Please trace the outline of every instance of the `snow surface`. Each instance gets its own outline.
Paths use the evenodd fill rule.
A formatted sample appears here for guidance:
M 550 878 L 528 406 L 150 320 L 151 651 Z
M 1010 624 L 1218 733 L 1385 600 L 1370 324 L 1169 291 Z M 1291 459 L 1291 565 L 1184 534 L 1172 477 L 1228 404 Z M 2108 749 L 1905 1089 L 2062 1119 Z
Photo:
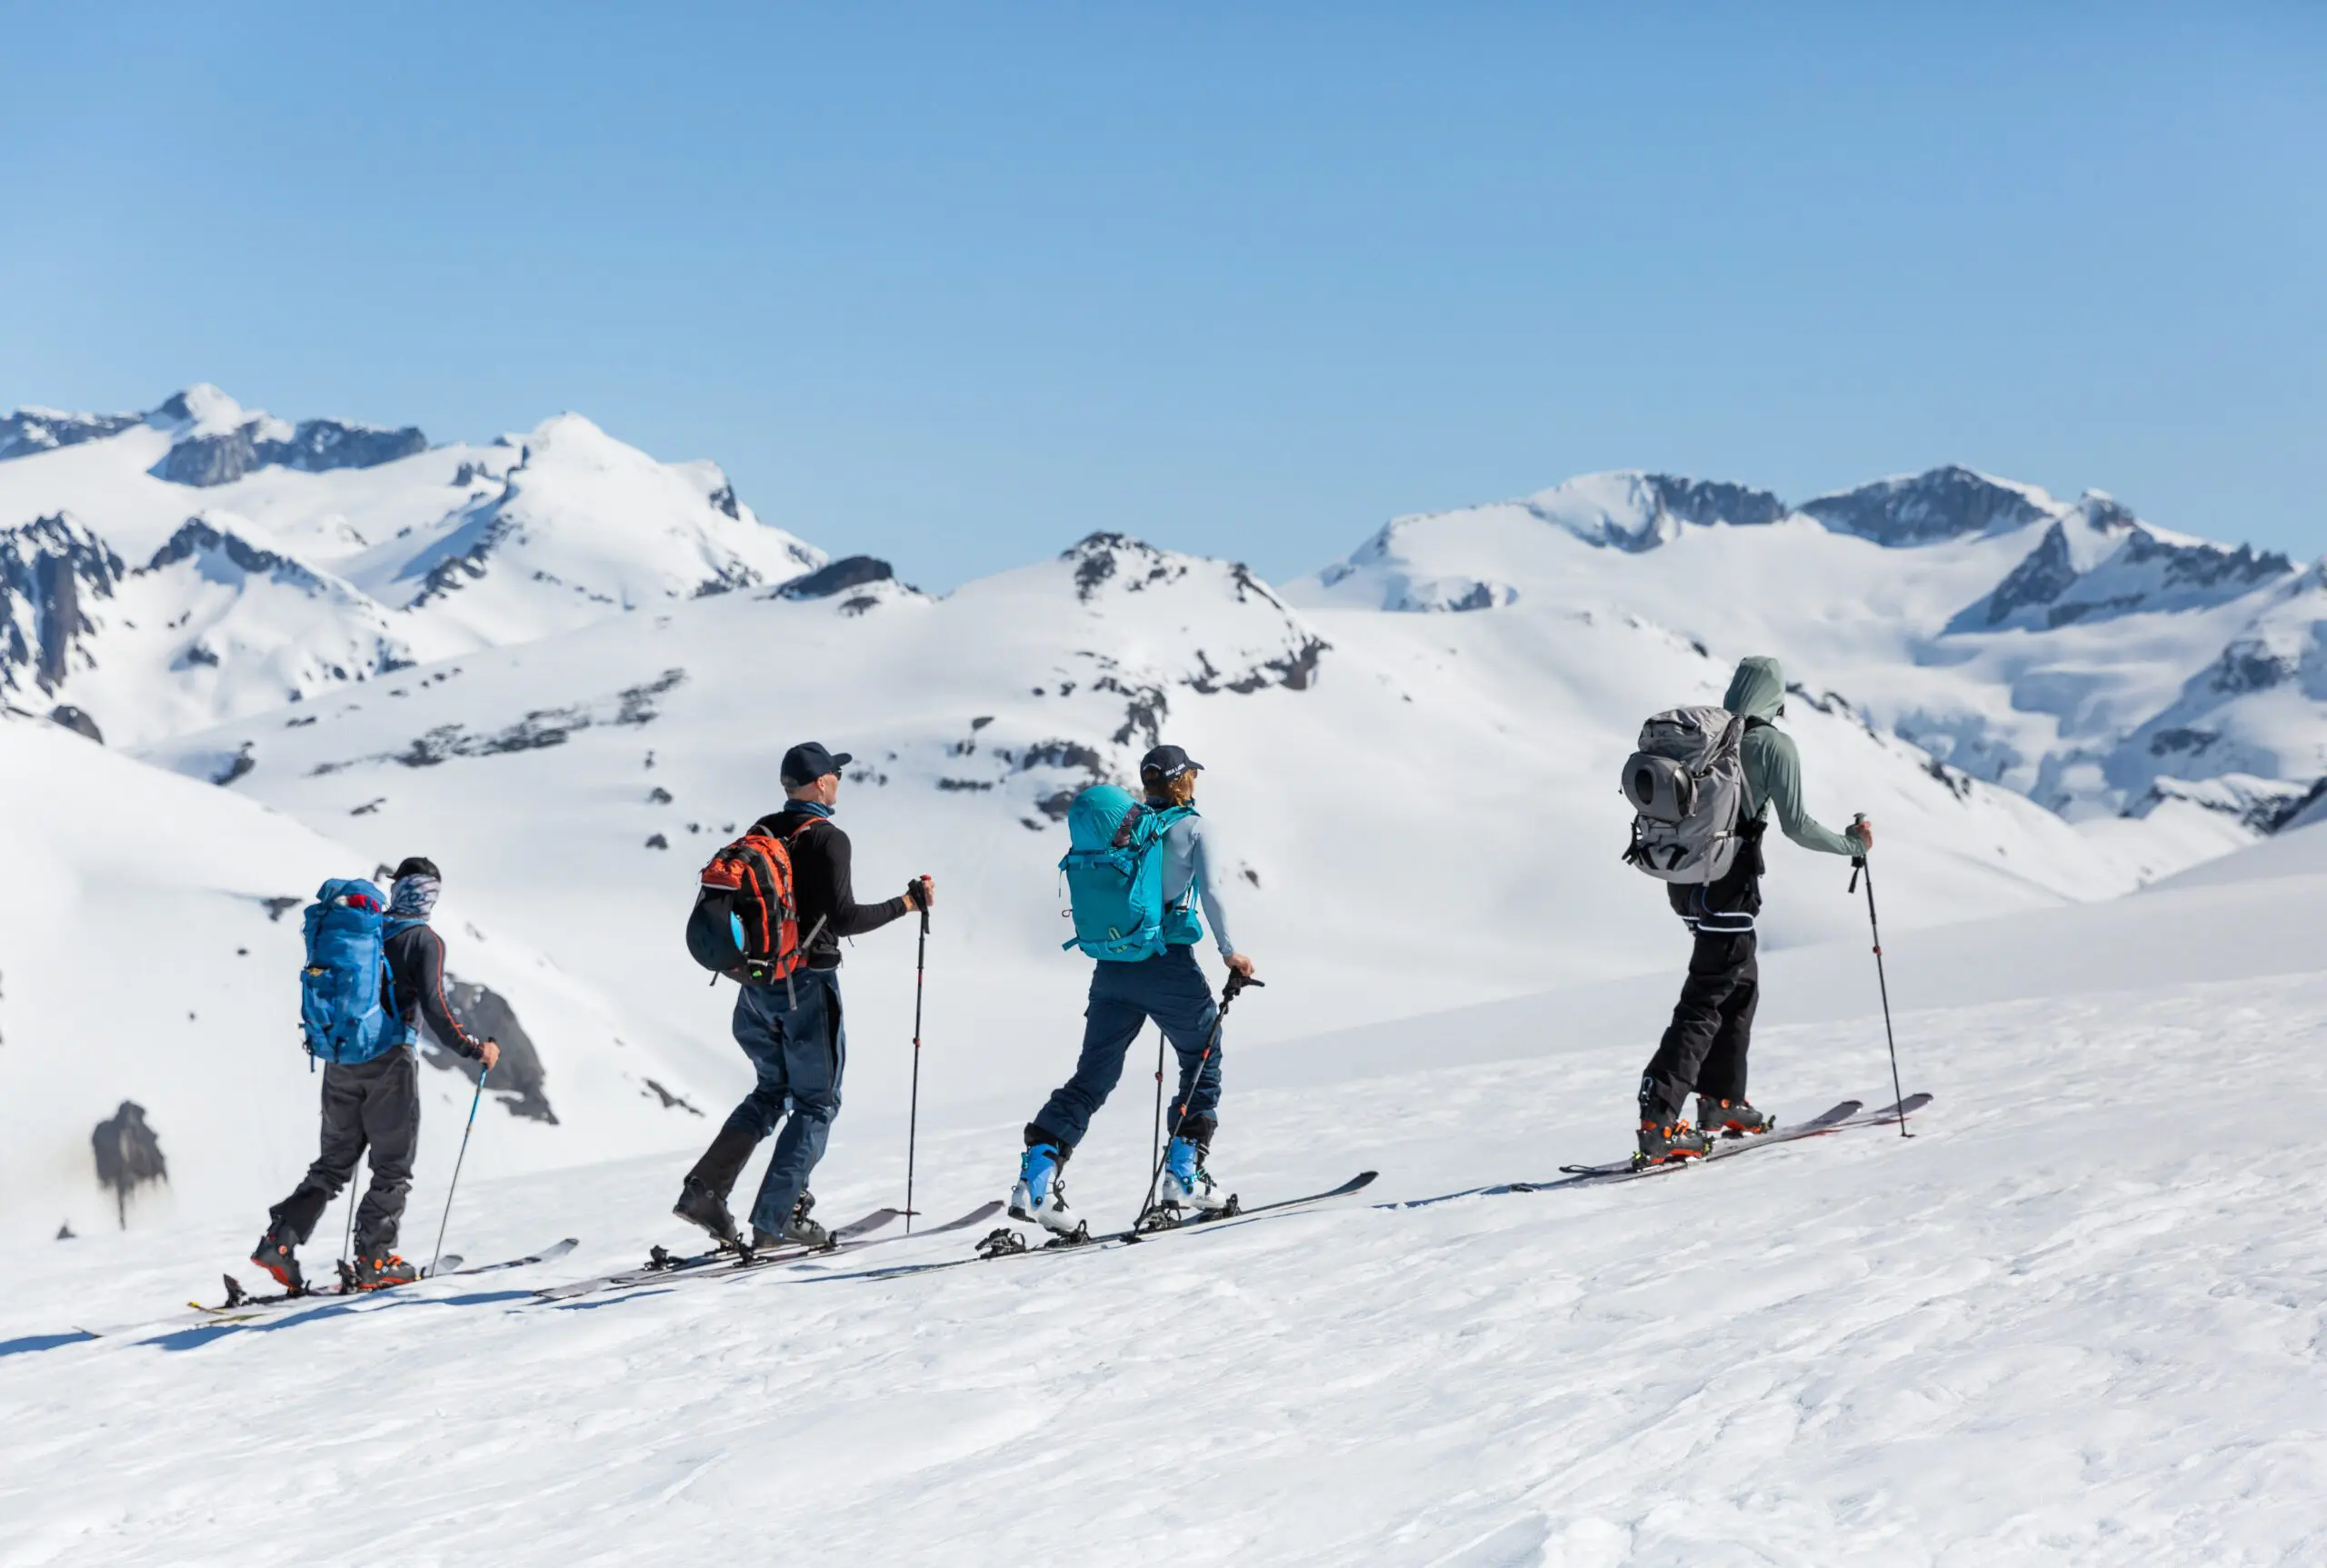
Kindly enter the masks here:
M 1793 506 L 1747 487 L 1636 474 L 1588 475 L 1516 503 L 1393 523 L 1348 561 L 1293 586 L 1109 534 L 934 599 L 861 562 L 819 594 L 820 551 L 756 520 L 710 464 L 660 464 L 572 414 L 482 447 L 328 424 L 392 459 L 316 473 L 271 458 L 226 480 L 186 443 L 308 433 L 198 387 L 148 416 L 17 418 L 0 472 L 5 711 L 0 734 L 0 1562 L 799 1560 L 1544 1563 L 2322 1562 L 2320 1182 L 2302 1157 L 2321 1114 L 2327 825 L 2264 838 L 2327 765 L 2322 574 L 2148 526 L 2120 505 L 1943 469 Z M 547 1307 L 530 1293 L 688 1239 L 666 1213 L 680 1174 L 750 1077 L 678 933 L 702 860 L 778 798 L 774 758 L 811 735 L 856 754 L 840 802 L 864 897 L 936 874 L 920 1081 L 920 1202 L 942 1219 L 1005 1190 L 1025 1118 L 1070 1066 L 1088 964 L 1059 953 L 1060 803 L 1166 737 L 1193 752 L 1241 940 L 1270 981 L 1233 1015 L 1219 1171 L 1256 1202 L 1381 1169 L 1369 1201 L 1104 1253 L 865 1280 L 836 1262 Z M 1687 952 L 1658 888 L 1623 866 L 1618 768 L 1648 712 L 1719 696 L 1737 655 L 1781 654 L 1813 813 L 1870 813 L 1907 1084 L 1940 1096 L 1912 1141 L 1861 1131 L 1616 1189 L 1397 1205 L 1627 1148 L 1634 1087 Z M 450 1237 L 474 1262 L 582 1237 L 560 1263 L 238 1324 L 165 1323 L 232 1269 L 312 1155 L 315 1086 L 296 1043 L 297 904 L 323 881 L 420 852 L 444 864 L 450 970 L 506 999 L 540 1054 L 549 1121 L 487 1095 Z M 1772 839 L 1757 1098 L 1788 1119 L 1889 1086 L 1863 919 L 1843 864 Z M 815 1183 L 827 1217 L 903 1198 L 915 944 L 904 923 L 849 950 L 849 1099 Z M 1130 1218 L 1149 1158 L 1144 1043 L 1072 1169 L 1075 1198 L 1102 1223 Z M 432 1066 L 406 1253 L 432 1242 L 469 1097 L 464 1078 Z M 125 1100 L 144 1107 L 170 1169 L 123 1206 L 92 1181 L 90 1129 Z M 110 750 L 23 713 L 64 701 L 95 717 Z M 961 1236 L 884 1247 L 884 1263 L 962 1255 Z
M 142 764 L 42 721 L 0 720 L 0 855 L 10 869 L 11 897 L 0 903 L 0 1236 L 19 1243 L 115 1226 L 115 1197 L 92 1181 L 91 1130 L 126 1100 L 142 1105 L 169 1162 L 170 1179 L 130 1199 L 129 1223 L 148 1236 L 268 1204 L 283 1194 L 314 1154 L 315 1093 L 297 1024 L 296 976 L 303 950 L 298 910 L 327 876 L 372 874 L 374 864 L 247 800 Z M 511 1001 L 543 1057 L 554 1125 L 494 1112 L 471 1170 L 534 1170 L 693 1139 L 703 1120 L 664 1103 L 646 1080 L 697 1101 L 724 1078 L 684 1042 L 495 926 L 454 884 L 437 914 L 454 977 L 487 985 Z M 421 1158 L 449 1161 L 471 1084 L 450 1072 L 423 1068 L 430 1114 Z
M 1460 1564 L 2315 1563 L 2327 1555 L 2327 1438 L 2317 1420 L 2327 1286 L 2312 1241 L 2327 1212 L 2309 1134 L 2327 1108 L 2327 988 L 2310 937 L 2327 902 L 2327 872 L 2221 880 L 1893 938 L 1890 957 L 1908 1084 L 1939 1096 L 1909 1139 L 1863 1130 L 1621 1187 L 1387 1207 L 1621 1149 L 1635 1077 L 1673 978 L 1584 988 L 1276 1047 L 1236 1066 L 1216 1166 L 1255 1198 L 1382 1169 L 1372 1200 L 1092 1257 L 1037 1257 L 894 1279 L 853 1278 L 846 1260 L 546 1305 L 529 1289 L 632 1260 L 676 1182 L 674 1161 L 626 1161 L 546 1176 L 464 1177 L 453 1241 L 479 1258 L 583 1233 L 584 1247 L 558 1263 L 241 1325 L 164 1326 L 88 1340 L 74 1327 L 155 1316 L 247 1245 L 250 1224 L 14 1245 L 0 1322 L 0 1563 L 774 1561 L 1011 1563 L 1070 1551 L 1076 1561 Z M 1863 942 L 1783 953 L 1769 962 L 1755 1095 L 1790 1116 L 1889 1084 Z M 999 1192 L 1011 1169 L 1025 1088 L 923 1124 L 922 1201 L 943 1216 Z M 1146 1100 L 1131 1089 L 1104 1113 L 1074 1165 L 1076 1196 L 1096 1214 L 1129 1213 L 1144 1175 Z M 844 1120 L 818 1185 L 827 1213 L 897 1200 L 903 1128 L 878 1114 Z M 956 1237 L 867 1253 L 885 1263 L 960 1254 Z M 433 1224 L 446 1165 L 429 1159 L 414 1205 Z M 1781 872 L 1776 903 L 1844 897 Z
M 1096 778 L 1126 778 L 1158 734 L 1211 765 L 1199 799 L 1217 844 L 1237 938 L 1271 975 L 1271 1001 L 1241 1015 L 1231 1046 L 1677 964 L 1686 943 L 1658 887 L 1619 862 L 1630 817 L 1614 784 L 1643 715 L 1680 701 L 1718 701 L 1729 666 L 1632 619 L 1297 614 L 1227 564 L 1106 540 L 932 600 L 898 588 L 799 602 L 758 590 L 610 620 L 564 636 L 462 656 L 159 747 L 153 754 L 202 779 L 249 762 L 230 787 L 357 848 L 359 865 L 427 852 L 479 915 L 692 1041 L 738 1095 L 747 1081 L 727 1034 L 730 999 L 683 957 L 678 937 L 700 864 L 743 825 L 782 803 L 772 768 L 784 744 L 813 735 L 855 754 L 838 819 L 853 834 L 860 896 L 887 897 L 920 871 L 937 878 L 929 1029 L 978 1041 L 977 1055 L 927 1064 L 924 1099 L 945 1104 L 1016 1074 L 1034 1090 L 1078 1039 L 1086 964 L 1060 953 L 1063 828 L 1043 804 Z M 2118 854 L 2015 794 L 1933 770 L 1929 757 L 1833 710 L 1799 702 L 1793 716 L 1814 809 L 1837 824 L 1863 809 L 1879 823 L 1899 928 L 2130 892 L 2137 876 Z M 856 940 L 847 956 L 853 1105 L 900 1104 L 909 1077 L 914 943 L 904 925 Z M 1857 915 L 1833 899 L 1780 901 L 1764 926 L 1773 948 L 1846 936 Z M 1848 867 L 1772 838 L 1779 874 L 1839 888 Z M 1375 783 L 1379 756 L 1443 758 L 1414 792 Z

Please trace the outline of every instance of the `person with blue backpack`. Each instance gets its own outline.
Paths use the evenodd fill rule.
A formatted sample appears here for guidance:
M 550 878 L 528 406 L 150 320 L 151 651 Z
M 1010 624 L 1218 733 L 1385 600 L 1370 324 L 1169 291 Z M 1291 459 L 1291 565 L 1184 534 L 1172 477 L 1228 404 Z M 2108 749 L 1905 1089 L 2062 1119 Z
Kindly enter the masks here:
M 1204 935 L 1204 919 L 1235 986 L 1253 982 L 1254 962 L 1234 947 L 1194 796 L 1202 767 L 1176 745 L 1151 749 L 1140 764 L 1144 801 L 1112 784 L 1094 785 L 1077 795 L 1068 810 L 1070 850 L 1060 864 L 1067 883 L 1076 935 L 1067 944 L 1096 960 L 1088 995 L 1084 1041 L 1074 1073 L 1024 1129 L 1024 1147 L 1008 1212 L 1070 1241 L 1087 1238 L 1089 1229 L 1065 1201 L 1061 1171 L 1120 1079 L 1128 1049 L 1148 1021 L 1155 1022 L 1178 1055 L 1180 1071 L 1169 1140 L 1152 1208 L 1181 1217 L 1217 1212 L 1227 1204 L 1206 1166 L 1222 1091 L 1220 1009 L 1193 950 Z
M 250 1260 L 294 1293 L 306 1287 L 295 1253 L 369 1150 L 370 1181 L 355 1215 L 352 1284 L 362 1291 L 410 1282 L 418 1271 L 394 1252 L 416 1152 L 420 1109 L 414 1043 L 424 1024 L 442 1045 L 492 1070 L 500 1057 L 496 1040 L 473 1038 L 453 1014 L 444 992 L 444 944 L 427 923 L 442 886 L 434 861 L 414 855 L 398 865 L 385 902 L 375 884 L 360 879 L 327 881 L 305 913 L 306 961 L 302 972 L 302 1025 L 311 1059 L 322 1062 L 321 1152 L 295 1189 L 270 1211 L 270 1223 Z

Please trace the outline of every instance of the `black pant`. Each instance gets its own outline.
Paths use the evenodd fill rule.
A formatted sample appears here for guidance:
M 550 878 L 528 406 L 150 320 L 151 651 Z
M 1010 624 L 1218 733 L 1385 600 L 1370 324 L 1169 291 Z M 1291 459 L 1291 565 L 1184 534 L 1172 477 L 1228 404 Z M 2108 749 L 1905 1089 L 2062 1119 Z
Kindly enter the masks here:
M 1757 935 L 1751 930 L 1726 933 L 1702 929 L 1697 932 L 1687 974 L 1671 1022 L 1644 1074 L 1639 1095 L 1643 1115 L 1667 1124 L 1678 1118 L 1690 1091 L 1715 1098 L 1743 1100 L 1747 1085 L 1747 1055 L 1758 994 Z
M 325 1064 L 322 1077 L 320 1154 L 293 1193 L 270 1212 L 273 1225 L 297 1243 L 305 1242 L 329 1204 L 354 1174 L 358 1160 L 369 1148 L 371 1178 L 355 1221 L 359 1251 L 393 1249 L 412 1179 L 419 1121 L 416 1057 L 410 1046 L 401 1046 L 368 1062 L 354 1064 Z

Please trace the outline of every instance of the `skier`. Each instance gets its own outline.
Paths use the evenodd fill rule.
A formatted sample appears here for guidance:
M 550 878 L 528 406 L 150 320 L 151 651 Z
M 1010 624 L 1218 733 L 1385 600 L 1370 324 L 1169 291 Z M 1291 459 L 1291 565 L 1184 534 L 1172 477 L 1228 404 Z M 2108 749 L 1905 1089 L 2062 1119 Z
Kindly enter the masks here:
M 867 933 L 932 904 L 934 882 L 926 874 L 910 881 L 903 896 L 862 905 L 853 894 L 852 842 L 833 820 L 842 769 L 853 756 L 806 742 L 785 752 L 779 774 L 788 799 L 782 811 L 759 819 L 751 831 L 783 842 L 791 860 L 799 927 L 806 935 L 804 965 L 782 981 L 743 984 L 732 1015 L 732 1033 L 756 1072 L 756 1087 L 737 1105 L 685 1179 L 673 1212 L 728 1245 L 744 1249 L 727 1199 L 754 1148 L 784 1124 L 750 1215 L 753 1252 L 787 1242 L 820 1249 L 833 1244 L 827 1228 L 809 1216 L 808 1180 L 823 1154 L 840 1104 L 846 1041 L 838 977 L 841 938 Z
M 1156 1201 L 1184 1209 L 1215 1211 L 1225 1204 L 1205 1164 L 1216 1128 L 1221 1084 L 1219 1011 L 1193 949 L 1204 934 L 1193 905 L 1199 897 L 1220 954 L 1231 974 L 1250 980 L 1255 964 L 1233 946 L 1193 800 L 1202 768 L 1178 745 L 1157 745 L 1141 761 L 1141 777 L 1147 811 L 1166 814 L 1161 844 L 1164 952 L 1133 962 L 1096 962 L 1089 989 L 1084 1037 L 1074 1073 L 1024 1129 L 1024 1149 L 1009 1213 L 1067 1238 L 1088 1233 L 1065 1200 L 1060 1172 L 1119 1080 L 1128 1049 L 1148 1020 L 1156 1022 L 1180 1058 L 1179 1087 L 1173 1106 L 1178 1129 L 1168 1148 Z
M 1713 883 L 1669 884 L 1669 902 L 1693 934 L 1693 949 L 1680 999 L 1639 1086 L 1639 1160 L 1653 1164 L 1703 1155 L 1713 1134 L 1765 1133 L 1774 1124 L 1746 1100 L 1748 1047 L 1758 995 L 1755 918 L 1761 906 L 1762 841 L 1771 806 L 1787 837 L 1808 850 L 1846 856 L 1864 855 L 1873 844 L 1873 824 L 1862 816 L 1849 832 L 1837 834 L 1810 816 L 1803 805 L 1799 757 L 1793 739 L 1773 724 L 1783 712 L 1785 684 L 1777 659 L 1755 655 L 1740 661 L 1722 705 L 1745 722 L 1738 750 L 1744 785 L 1739 849 L 1729 871 Z M 1698 1096 L 1695 1127 L 1680 1114 L 1693 1088 Z
M 394 871 L 385 927 L 385 982 L 392 1016 L 375 1054 L 326 1061 L 322 1073 L 320 1154 L 295 1189 L 270 1211 L 270 1224 L 250 1260 L 294 1293 L 305 1287 L 295 1253 L 369 1148 L 370 1182 L 355 1217 L 354 1285 L 362 1291 L 411 1282 L 418 1271 L 394 1252 L 411 1181 L 420 1114 L 414 1043 L 423 1022 L 441 1045 L 491 1070 L 500 1059 L 496 1040 L 472 1037 L 454 1016 L 444 997 L 444 944 L 427 922 L 441 890 L 441 874 L 433 860 L 413 855 Z

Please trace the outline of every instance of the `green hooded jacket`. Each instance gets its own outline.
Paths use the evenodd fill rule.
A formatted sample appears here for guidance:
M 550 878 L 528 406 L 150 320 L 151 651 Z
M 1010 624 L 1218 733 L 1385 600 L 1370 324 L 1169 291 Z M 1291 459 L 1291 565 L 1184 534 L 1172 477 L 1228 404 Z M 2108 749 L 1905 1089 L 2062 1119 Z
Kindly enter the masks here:
M 1760 818 L 1774 804 L 1780 827 L 1790 840 L 1809 850 L 1847 856 L 1864 853 L 1856 834 L 1837 834 L 1812 817 L 1803 805 L 1799 757 L 1793 740 L 1773 724 L 1783 709 L 1786 694 L 1781 665 L 1773 656 L 1748 656 L 1740 662 L 1722 705 L 1750 722 L 1741 745 L 1745 792 L 1744 813 L 1748 820 Z

